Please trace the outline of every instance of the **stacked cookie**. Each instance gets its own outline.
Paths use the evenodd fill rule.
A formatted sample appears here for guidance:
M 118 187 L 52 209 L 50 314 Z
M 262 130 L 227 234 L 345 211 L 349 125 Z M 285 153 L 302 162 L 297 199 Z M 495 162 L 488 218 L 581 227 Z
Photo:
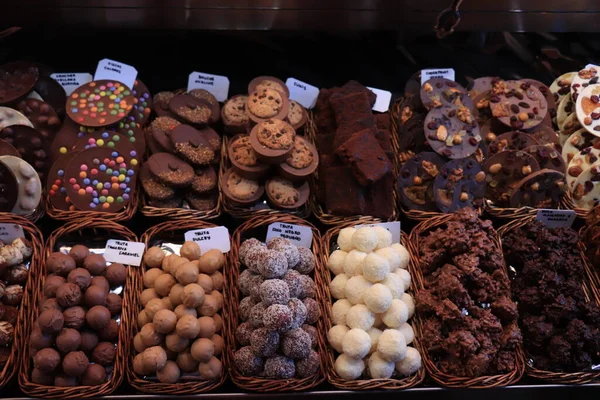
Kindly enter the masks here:
M 380 227 L 362 227 L 357 229 L 353 228 L 345 228 L 340 231 L 337 242 L 339 248 L 330 255 L 328 262 L 328 268 L 335 277 L 329 285 L 332 297 L 336 300 L 331 309 L 333 327 L 328 332 L 328 342 L 339 355 L 335 363 L 335 371 L 341 378 L 353 380 L 358 378 L 387 379 L 395 375 L 400 377 L 412 375 L 421 367 L 421 357 L 417 349 L 408 346 L 414 341 L 414 331 L 408 320 L 413 316 L 415 308 L 414 301 L 411 295 L 405 292 L 410 287 L 411 277 L 407 270 L 409 259 L 408 251 L 401 244 L 392 244 L 392 235 L 387 229 Z
M 391 144 L 390 121 L 389 114 L 375 114 L 371 111 L 377 96 L 370 90 L 356 81 L 350 81 L 341 87 L 321 90 L 315 107 L 315 121 L 317 128 L 316 144 L 321 158 L 318 187 L 318 199 L 327 213 L 340 216 L 368 215 L 384 219 L 390 218 L 394 211 L 393 190 L 394 186 L 393 155 Z

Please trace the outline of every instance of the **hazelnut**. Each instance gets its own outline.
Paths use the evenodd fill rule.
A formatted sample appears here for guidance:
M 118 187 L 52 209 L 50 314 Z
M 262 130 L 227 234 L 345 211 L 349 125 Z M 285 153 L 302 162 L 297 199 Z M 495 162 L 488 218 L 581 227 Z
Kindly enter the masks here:
M 185 242 L 184 242 L 180 250 L 180 254 L 181 256 L 186 258 L 191 261 L 199 259 L 201 256 L 201 251 L 200 246 L 195 242 L 191 241 L 187 241 Z
M 160 247 L 154 246 L 147 250 L 144 256 L 144 262 L 148 268 L 160 268 L 166 255 Z
M 479 183 L 484 181 L 486 176 L 485 173 L 486 172 L 481 171 L 475 175 L 475 181 Z
M 426 82 L 423 86 L 423 90 L 427 93 L 431 92 L 433 91 L 433 87 L 432 86 L 430 83 Z
M 495 174 L 499 173 L 502 169 L 502 165 L 499 163 L 495 163 L 497 164 L 494 164 L 489 167 L 489 171 L 491 174 Z
M 460 201 L 462 201 L 463 202 L 468 200 L 469 198 L 468 193 L 466 192 L 462 192 L 460 195 Z
M 458 134 L 453 137 L 453 144 L 458 145 L 462 143 L 463 141 L 462 137 Z
M 440 125 L 437 130 L 436 135 L 436 136 L 438 140 L 443 142 L 447 139 L 448 135 L 448 133 L 446 128 L 444 125 Z
M 527 121 L 529 118 L 528 114 L 524 112 L 522 112 L 518 114 L 518 119 L 523 122 Z
M 536 182 L 532 184 L 531 187 L 532 190 L 537 191 L 540 189 L 540 184 L 537 182 Z
M 422 180 L 419 176 L 415 176 L 413 179 L 413 184 L 416 185 L 420 185 L 422 184 Z
M 522 167 L 522 173 L 523 175 L 527 175 L 531 173 L 532 171 L 531 167 L 530 165 L 526 165 Z

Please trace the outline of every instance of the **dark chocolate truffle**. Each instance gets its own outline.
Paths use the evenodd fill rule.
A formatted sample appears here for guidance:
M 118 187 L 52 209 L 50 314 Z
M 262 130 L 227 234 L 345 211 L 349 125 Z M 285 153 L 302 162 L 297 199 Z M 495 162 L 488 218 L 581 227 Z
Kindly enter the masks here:
M 60 355 L 56 349 L 50 348 L 44 348 L 37 352 L 33 359 L 34 367 L 44 372 L 52 372 L 57 368 L 60 363 L 61 359 Z
M 75 351 L 67 354 L 64 358 L 62 364 L 62 368 L 64 373 L 70 376 L 77 377 L 82 376 L 85 372 L 89 364 L 88 358 L 83 351 Z
M 60 286 L 56 293 L 56 296 L 58 304 L 63 307 L 69 307 L 76 306 L 80 304 L 82 295 L 80 287 L 76 284 L 67 282 Z
M 274 304 L 287 304 L 290 297 L 288 285 L 282 280 L 278 279 L 270 279 L 263 282 L 260 287 L 260 294 L 262 302 L 267 306 Z
M 88 331 L 83 331 L 85 332 L 81 332 L 81 341 L 80 350 L 81 350 L 89 354 L 91 354 L 94 349 L 95 349 L 99 342 L 98 336 L 94 332 Z
M 295 329 L 301 327 L 307 319 L 307 309 L 304 303 L 300 300 L 296 298 L 291 298 L 287 304 L 290 309 L 292 313 L 292 317 L 293 321 L 291 329 Z
M 84 296 L 85 300 L 85 304 L 89 307 L 92 307 L 105 304 L 107 296 L 107 291 L 105 291 L 104 287 L 97 285 L 90 285 L 86 291 Z
M 239 344 L 243 346 L 250 345 L 250 340 L 252 333 L 254 329 L 248 322 L 244 322 L 240 324 L 239 324 L 237 328 L 236 327 L 235 337 Z
M 310 336 L 311 340 L 311 344 L 312 348 L 316 348 L 318 344 L 317 339 L 318 341 L 318 334 L 317 329 L 313 326 L 305 324 L 300 327 Z
M 107 342 L 100 342 L 93 351 L 92 356 L 92 361 L 99 364 L 104 366 L 108 366 L 114 363 L 116 352 L 115 345 L 111 343 Z
M 253 351 L 256 356 L 263 357 L 269 357 L 275 354 L 279 346 L 279 333 L 275 331 L 271 331 L 265 328 L 257 328 L 250 336 L 250 344 Z
M 289 290 L 289 294 L 291 298 L 298 297 L 302 294 L 302 282 L 301 275 L 298 271 L 294 270 L 288 270 L 281 279 L 288 285 Z
M 318 370 L 320 366 L 320 358 L 318 353 L 314 351 L 311 351 L 308 357 L 305 358 L 296 362 L 296 374 L 298 378 L 306 378 L 311 376 L 315 374 Z
M 124 285 L 126 280 L 127 275 L 127 271 L 126 267 L 122 264 L 118 263 L 113 263 L 107 267 L 104 273 L 104 275 L 107 279 L 111 287 L 116 287 Z
M 86 290 L 89 286 L 91 282 L 91 275 L 87 269 L 81 268 L 76 268 L 70 272 L 67 278 L 67 281 L 78 285 L 82 292 Z
M 80 347 L 81 343 L 81 337 L 80 333 L 76 330 L 71 328 L 64 328 L 58 335 L 56 338 L 56 346 L 63 354 L 75 351 Z
M 119 325 L 115 319 L 111 319 L 108 323 L 103 329 L 98 332 L 98 336 L 100 340 L 105 341 L 116 341 L 118 337 L 119 329 Z
M 93 329 L 97 331 L 102 330 L 109 322 L 111 318 L 110 311 L 106 307 L 102 306 L 95 306 L 90 309 L 86 315 L 86 321 L 88 325 Z
M 72 257 L 69 256 L 60 252 L 53 252 L 48 258 L 46 262 L 47 268 L 52 272 L 57 275 L 65 277 L 74 269 L 76 268 L 76 264 Z
M 106 262 L 105 258 L 101 255 L 97 254 L 90 254 L 84 259 L 83 263 L 83 267 L 89 271 L 92 275 L 97 276 L 102 275 L 106 268 Z
M 63 312 L 64 323 L 64 327 L 69 328 L 77 329 L 78 330 L 82 328 L 85 323 L 85 319 L 86 313 L 84 309 L 80 306 L 75 306 L 67 309 Z
M 56 293 L 59 287 L 63 285 L 67 281 L 64 277 L 56 275 L 49 275 L 46 279 L 44 285 L 44 297 L 52 298 L 56 296 Z
M 268 307 L 264 313 L 263 319 L 263 323 L 265 327 L 271 330 L 275 330 L 279 332 L 284 332 L 290 329 L 293 323 L 293 317 L 290 308 L 286 305 L 275 304 Z
M 30 343 L 31 348 L 38 350 L 48 347 L 52 346 L 54 342 L 54 337 L 50 334 L 44 334 L 37 325 L 32 331 L 30 338 L 29 345 Z
M 106 298 L 105 305 L 109 310 L 113 316 L 121 313 L 122 305 L 122 300 L 120 296 L 114 293 L 109 293 Z
M 107 376 L 106 369 L 102 366 L 98 364 L 89 364 L 84 374 L 81 379 L 82 385 L 89 386 L 94 386 L 102 384 L 106 382 Z
M 45 310 L 51 309 L 55 309 L 61 311 L 62 311 L 62 307 L 58 304 L 55 298 L 49 298 L 51 299 L 47 299 L 42 303 L 40 312 L 47 311 Z
M 38 323 L 43 333 L 49 334 L 59 332 L 63 328 L 64 322 L 63 314 L 61 311 L 54 309 L 48 310 L 42 312 L 38 318 Z
M 104 288 L 106 292 L 110 292 L 110 285 L 107 279 L 103 276 L 94 276 L 91 281 L 91 285 L 94 285 L 99 286 Z
M 65 374 L 58 374 L 54 379 L 54 386 L 63 387 L 71 387 L 78 386 L 78 382 L 76 377 L 72 377 Z
M 258 375 L 262 372 L 264 364 L 264 360 L 262 358 L 255 356 L 250 346 L 245 346 L 247 347 L 243 347 L 234 354 L 234 363 L 241 374 L 245 376 L 254 376 Z
M 31 376 L 31 381 L 34 383 L 41 385 L 52 386 L 54 382 L 54 377 L 46 372 L 42 371 L 38 368 L 34 368 L 32 371 Z
M 288 331 L 285 333 L 282 339 L 282 352 L 288 357 L 292 359 L 302 359 L 309 356 L 311 349 L 311 337 L 303 329 L 299 328 Z
M 320 309 L 318 304 L 317 301 L 312 298 L 305 298 L 303 301 L 305 306 L 306 306 L 307 311 L 306 322 L 308 324 L 315 324 L 320 316 Z
M 69 252 L 69 255 L 72 257 L 78 267 L 82 265 L 85 258 L 90 254 L 89 250 L 86 246 L 82 245 L 74 245 Z
M 286 357 L 279 355 L 277 355 L 270 358 L 265 361 L 264 370 L 265 376 L 269 378 L 278 379 L 289 379 L 294 377 L 295 373 L 295 366 L 294 361 Z

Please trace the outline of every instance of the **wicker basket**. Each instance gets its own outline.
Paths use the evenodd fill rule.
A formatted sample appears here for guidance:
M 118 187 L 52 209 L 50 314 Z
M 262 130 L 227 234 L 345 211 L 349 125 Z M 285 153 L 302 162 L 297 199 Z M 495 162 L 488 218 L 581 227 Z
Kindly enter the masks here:
M 135 350 L 131 350 L 127 363 L 127 378 L 129 385 L 140 392 L 167 395 L 185 395 L 209 392 L 219 387 L 226 381 L 227 369 L 224 355 L 222 355 L 223 373 L 219 378 L 211 380 L 188 379 L 174 384 L 162 383 L 155 380 L 143 379 L 134 372 L 133 363 Z M 141 241 L 145 243 L 147 249 L 153 246 L 163 244 L 167 239 L 170 243 L 183 244 L 185 231 L 191 230 L 216 227 L 215 225 L 200 221 L 186 220 L 184 221 L 167 221 L 154 226 L 146 231 L 141 237 Z M 139 296 L 144 289 L 143 276 L 146 270 L 146 265 L 142 262 L 142 266 L 134 271 L 136 286 L 132 296 L 133 300 L 130 306 L 132 321 L 136 320 L 138 314 L 143 308 L 140 302 Z M 139 331 L 137 323 L 133 322 L 131 328 L 132 339 Z M 222 331 L 224 341 L 228 338 Z M 228 347 L 226 340 L 224 348 Z
M 32 359 L 28 346 L 24 346 L 21 361 L 19 373 L 19 385 L 22 391 L 32 397 L 75 399 L 106 395 L 115 391 L 122 383 L 125 373 L 125 365 L 132 341 L 131 330 L 131 305 L 134 299 L 135 291 L 135 267 L 129 267 L 127 279 L 122 294 L 122 309 L 115 364 L 107 382 L 101 385 L 68 387 L 47 386 L 34 383 L 30 381 L 30 372 L 32 368 Z M 62 243 L 92 244 L 99 246 L 108 239 L 123 239 L 129 241 L 137 241 L 136 235 L 127 228 L 112 221 L 104 219 L 87 218 L 79 221 L 70 222 L 54 231 L 46 241 L 44 258 L 37 281 L 37 286 L 32 297 L 32 306 L 22 334 L 24 342 L 29 338 L 43 297 L 43 285 L 48 272 L 45 261 Z
M 0 372 L 0 388 L 6 385 L 12 378 L 17 370 L 19 365 L 19 361 L 23 356 L 23 350 L 26 346 L 27 341 L 24 333 L 26 324 L 31 320 L 30 315 L 32 304 L 33 295 L 40 279 L 40 271 L 43 261 L 43 238 L 41 233 L 35 225 L 25 218 L 8 213 L 0 213 L 0 223 L 4 224 L 7 223 L 20 225 L 23 229 L 26 238 L 31 242 L 33 251 L 30 261 L 29 274 L 24 290 L 23 298 L 19 307 L 19 311 L 16 324 L 14 328 L 14 339 L 10 355 L 6 363 Z
M 145 216 L 163 218 L 173 220 L 195 219 L 198 220 L 211 220 L 217 218 L 221 215 L 222 205 L 222 195 L 219 189 L 217 201 L 215 207 L 209 210 L 203 211 L 185 208 L 161 208 L 152 206 L 148 203 L 145 195 L 140 191 L 141 203 L 140 212 Z
M 324 298 L 323 285 L 321 279 L 323 267 L 320 262 L 321 244 L 321 236 L 318 230 L 309 223 L 297 217 L 290 215 L 280 214 L 267 216 L 261 215 L 247 221 L 240 225 L 233 235 L 229 257 L 229 266 L 225 275 L 225 286 L 228 312 L 225 319 L 227 339 L 226 353 L 232 381 L 237 386 L 245 390 L 268 393 L 279 392 L 294 392 L 307 390 L 316 386 L 325 380 L 324 373 L 324 357 L 326 350 L 323 319 L 319 318 L 317 326 L 318 335 L 318 352 L 321 356 L 321 365 L 319 370 L 312 376 L 300 379 L 296 378 L 279 380 L 259 377 L 248 377 L 241 374 L 237 369 L 233 361 L 236 348 L 237 350 L 235 335 L 239 320 L 238 315 L 238 306 L 241 299 L 237 284 L 240 272 L 239 247 L 243 241 L 252 237 L 264 238 L 267 227 L 271 224 L 279 222 L 307 226 L 311 228 L 313 233 L 312 250 L 315 256 L 315 263 L 314 278 L 316 289 L 316 301 L 322 303 Z
M 562 208 L 575 211 L 577 216 L 581 218 L 585 218 L 587 217 L 591 210 L 576 207 L 573 201 L 572 196 L 570 192 L 567 192 L 561 204 Z
M 488 375 L 477 377 L 463 377 L 450 375 L 443 372 L 439 369 L 434 361 L 429 355 L 427 351 L 422 352 L 423 361 L 429 375 L 440 385 L 451 388 L 476 388 L 480 389 L 506 386 L 514 383 L 520 380 L 524 372 L 524 360 L 522 351 L 520 346 L 517 347 L 515 356 L 516 362 L 515 369 L 511 372 L 499 375 Z M 419 266 L 420 262 L 419 257 L 419 247 L 421 235 L 426 232 L 437 228 L 445 224 L 452 216 L 452 214 L 444 214 L 419 223 L 413 230 L 409 238 L 408 247 L 411 257 L 409 268 L 414 284 L 415 289 L 417 293 L 424 289 L 424 278 Z M 421 318 L 416 313 L 414 322 L 415 328 L 415 335 L 420 338 L 423 335 Z M 498 241 L 498 251 L 502 252 L 500 244 Z
M 47 215 L 56 220 L 67 221 L 69 222 L 81 220 L 94 219 L 108 220 L 117 222 L 130 220 L 136 212 L 139 201 L 138 195 L 137 193 L 132 196 L 131 200 L 123 210 L 113 213 L 93 211 L 82 211 L 78 210 L 70 211 L 60 210 L 51 205 L 47 195 L 46 195 L 44 203 Z
M 328 345 L 326 345 L 327 349 L 325 360 L 327 378 L 330 383 L 337 388 L 345 390 L 362 390 L 385 389 L 391 390 L 406 389 L 413 387 L 423 382 L 425 375 L 425 369 L 423 368 L 411 376 L 398 379 L 371 379 L 347 380 L 342 378 L 336 373 L 334 368 L 335 358 L 334 350 Z M 323 238 L 323 250 L 321 254 L 322 271 L 323 275 L 321 279 L 323 283 L 322 288 L 324 301 L 320 303 L 326 332 L 333 326 L 331 311 L 331 306 L 334 300 L 332 299 L 329 288 L 331 280 L 331 274 L 326 268 L 329 256 L 336 243 L 338 233 L 343 228 L 355 226 L 356 222 L 350 222 L 332 228 L 327 231 Z M 418 339 L 415 334 L 413 345 L 422 355 L 423 351 L 419 343 Z M 406 248 L 407 236 L 403 231 L 401 234 L 401 242 Z
M 516 219 L 531 216 L 535 216 L 539 210 L 539 208 L 526 207 L 516 208 L 503 208 L 494 206 L 490 200 L 484 198 L 484 208 L 485 212 L 492 216 L 499 218 L 512 219 Z M 575 209 L 572 203 L 569 192 L 567 193 L 559 203 L 558 209 L 575 210 L 578 216 L 583 217 L 587 214 L 588 210 Z
M 42 199 L 39 204 L 37 208 L 31 213 L 21 216 L 28 220 L 35 223 L 36 222 L 42 217 L 44 216 L 46 208 L 46 203 L 43 198 L 44 195 L 42 191 Z
M 573 373 L 557 372 L 542 370 L 536 368 L 528 362 L 525 362 L 525 370 L 526 374 L 534 378 L 557 384 L 584 384 L 600 381 L 600 371 L 594 372 L 577 372 Z M 596 275 L 590 267 L 582 250 L 583 247 L 580 241 L 579 246 L 587 280 L 583 282 L 583 288 L 587 301 L 595 301 L 600 306 L 600 292 L 596 284 L 597 279 Z M 502 238 L 514 229 L 524 226 L 535 220 L 535 216 L 530 216 L 511 221 L 498 229 L 498 244 L 501 245 Z M 524 359 L 528 358 L 524 353 Z

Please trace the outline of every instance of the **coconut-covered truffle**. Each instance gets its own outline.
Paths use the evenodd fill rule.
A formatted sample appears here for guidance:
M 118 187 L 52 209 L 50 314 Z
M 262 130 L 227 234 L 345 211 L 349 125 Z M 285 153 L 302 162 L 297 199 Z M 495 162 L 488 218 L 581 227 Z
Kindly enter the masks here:
M 246 296 L 250 295 L 250 289 L 254 284 L 255 278 L 260 275 L 255 273 L 248 269 L 244 269 L 240 274 L 238 278 L 238 288 L 242 295 Z
M 349 252 L 345 259 L 344 270 L 345 274 L 350 277 L 360 275 L 362 274 L 362 265 L 363 261 L 367 254 L 367 253 L 354 249 Z
M 314 255 L 310 249 L 305 247 L 298 247 L 299 257 L 299 261 L 294 268 L 296 270 L 302 274 L 306 275 L 310 273 L 314 270 L 315 266 L 315 259 Z
M 311 338 L 302 328 L 296 328 L 298 329 L 293 329 L 285 333 L 282 339 L 281 347 L 284 354 L 291 359 L 302 359 L 308 357 L 311 351 Z
M 391 304 L 393 297 L 390 290 L 384 285 L 379 283 L 377 283 L 364 291 L 363 300 L 367 308 L 374 313 L 382 313 L 388 309 Z
M 274 331 L 264 328 L 259 328 L 254 330 L 250 336 L 250 345 L 254 354 L 260 357 L 269 357 L 275 354 L 279 346 L 280 336 L 278 332 Z
M 261 285 L 260 289 L 261 299 L 263 303 L 267 306 L 274 304 L 287 304 L 290 298 L 290 295 L 288 285 L 283 281 L 279 279 L 269 279 L 264 281 Z
M 345 336 L 349 331 L 349 328 L 345 325 L 336 325 L 329 329 L 327 334 L 328 342 L 338 353 L 342 353 L 343 349 L 343 340 Z
M 396 271 L 400 265 L 401 261 L 400 255 L 396 250 L 391 247 L 385 247 L 387 248 L 382 248 L 375 251 L 375 254 L 386 259 L 388 261 L 390 268 L 390 272 Z
M 407 269 L 410 261 L 410 256 L 407 250 L 403 245 L 397 243 L 390 246 L 394 249 L 399 253 L 400 257 L 400 264 L 398 268 L 403 269 Z
M 374 283 L 383 281 L 390 272 L 390 267 L 388 261 L 384 258 L 374 253 L 370 253 L 364 258 L 362 266 L 362 273 L 365 278 L 371 282 Z
M 343 339 L 342 343 L 342 347 L 343 353 L 351 357 L 358 358 L 364 358 L 368 354 L 371 347 L 371 341 L 370 337 L 364 330 L 360 329 L 350 329 Z
M 331 307 L 332 321 L 334 325 L 346 325 L 346 316 L 352 305 L 347 299 L 342 299 L 335 302 Z
M 302 300 L 295 298 L 291 298 L 287 304 L 292 314 L 292 319 L 293 321 L 290 329 L 300 328 L 305 322 L 309 323 L 311 322 L 307 322 L 307 317 L 308 311 L 306 306 Z
M 404 286 L 404 291 L 408 290 L 411 284 L 411 277 L 409 272 L 405 269 L 400 269 L 400 268 L 393 273 L 397 275 L 402 279 Z
M 247 268 L 256 273 L 260 274 L 260 264 L 262 259 L 264 255 L 268 250 L 264 244 L 255 239 L 250 239 L 242 243 L 239 250 L 240 260 Z M 287 266 L 287 260 L 286 263 Z
M 399 374 L 405 376 L 411 375 L 420 369 L 422 361 L 420 353 L 412 347 L 407 347 L 406 352 L 406 356 L 400 361 L 396 362 L 395 367 Z
M 306 275 L 301 275 L 300 279 L 301 281 L 301 292 L 299 296 L 299 298 L 314 298 L 316 294 L 315 283 L 312 278 Z
M 317 329 L 313 326 L 312 325 L 304 324 L 301 328 L 310 336 L 311 340 L 311 344 L 312 348 L 316 348 L 318 344 L 318 333 Z
M 395 362 L 399 361 L 405 357 L 407 348 L 405 339 L 402 333 L 395 329 L 386 329 L 380 336 L 378 341 L 377 350 L 384 359 L 391 362 Z
M 398 299 L 393 299 L 392 303 L 386 312 L 382 313 L 382 320 L 385 325 L 390 328 L 399 328 L 403 323 L 407 322 L 409 312 L 407 307 L 405 303 Z
M 349 228 L 344 228 L 340 230 L 337 241 L 338 245 L 342 251 L 348 252 L 354 248 L 352 242 L 352 238 L 357 229 L 351 227 L 347 227 Z
M 378 237 L 377 230 L 372 227 L 361 227 L 353 234 L 352 239 L 352 246 L 358 250 L 368 253 L 374 251 L 377 246 L 378 242 Z
M 287 285 L 289 290 L 289 295 L 292 299 L 294 297 L 298 297 L 302 294 L 303 288 L 303 282 L 302 275 L 298 271 L 291 269 L 286 272 L 281 278 Z
M 274 304 L 270 306 L 265 310 L 263 318 L 263 323 L 266 328 L 280 332 L 284 332 L 290 329 L 293 323 L 293 320 L 291 311 L 287 305 Z
M 266 244 L 268 249 L 280 252 L 284 254 L 287 260 L 288 264 L 288 269 L 294 268 L 298 264 L 300 260 L 300 255 L 297 247 L 293 243 L 286 239 L 278 237 L 274 237 L 269 240 Z
M 363 298 L 365 290 L 371 287 L 372 283 L 370 282 L 361 275 L 350 277 L 346 286 L 346 298 L 353 304 L 358 304 L 363 303 Z
M 352 329 L 361 329 L 365 331 L 372 327 L 375 317 L 373 313 L 363 304 L 358 304 L 351 307 L 346 316 L 346 324 Z
M 369 353 L 370 354 L 371 354 L 376 351 L 379 338 L 381 336 L 382 332 L 381 330 L 375 327 L 371 327 L 367 332 L 369 335 L 371 339 L 371 347 Z
M 248 321 L 250 325 L 254 328 L 258 328 L 264 326 L 263 320 L 267 307 L 261 301 L 251 308 L 250 315 Z
M 414 314 L 415 310 L 415 305 L 413 297 L 409 294 L 405 293 L 401 296 L 400 300 L 402 300 L 406 305 L 408 309 L 408 318 L 412 318 Z
M 245 346 L 250 345 L 250 341 L 251 335 L 254 330 L 254 328 L 247 322 L 243 322 L 237 326 L 235 334 L 236 340 L 238 341 L 240 345 Z
M 345 288 L 349 278 L 345 273 L 341 273 L 332 280 L 330 284 L 330 291 L 333 298 L 338 299 L 345 299 L 346 297 Z
M 278 278 L 282 276 L 288 270 L 288 266 L 287 259 L 284 254 L 274 250 L 265 250 L 260 253 L 258 257 L 258 272 L 265 278 L 269 279 Z
M 393 299 L 400 299 L 404 292 L 404 283 L 401 277 L 394 273 L 389 273 L 386 277 L 381 283 L 383 285 L 389 290 L 391 294 Z
M 386 248 L 391 246 L 392 244 L 392 235 L 390 231 L 380 226 L 375 226 L 374 228 L 376 232 L 378 241 L 377 245 L 375 249 L 376 250 Z
M 347 252 L 340 250 L 336 250 L 329 256 L 328 263 L 328 268 L 334 275 L 338 275 L 344 272 L 344 267 L 346 258 L 348 254 Z
M 364 361 L 360 358 L 354 358 L 349 356 L 345 354 L 341 354 L 336 360 L 334 366 L 335 371 L 342 379 L 353 380 L 359 378 L 362 374 L 364 370 L 365 366 Z
M 250 346 L 245 346 L 247 347 L 243 347 L 234 354 L 234 363 L 241 374 L 245 376 L 254 376 L 258 375 L 263 371 L 264 365 L 264 359 L 256 356 Z
M 409 323 L 403 323 L 398 329 L 398 331 L 402 333 L 405 339 L 405 341 L 407 345 L 411 344 L 414 340 L 414 331 L 412 327 Z
M 251 251 L 257 248 L 266 248 L 265 244 L 254 238 L 246 240 L 240 245 L 239 252 L 240 261 L 245 265 L 248 266 L 248 262 L 247 257 Z
M 296 374 L 298 378 L 306 378 L 311 376 L 315 374 L 318 370 L 320 366 L 320 358 L 318 353 L 311 350 L 309 354 L 306 358 L 296 361 Z
M 239 316 L 242 321 L 247 321 L 250 315 L 251 310 L 254 305 L 258 302 L 254 301 L 251 297 L 244 297 L 240 302 L 238 309 Z
M 302 300 L 307 310 L 306 319 L 306 323 L 311 324 L 315 324 L 318 320 L 320 316 L 320 308 L 317 301 L 311 298 L 306 298 Z
M 368 363 L 369 373 L 372 379 L 387 379 L 391 377 L 393 373 L 395 368 L 395 364 L 381 357 L 381 354 L 378 352 L 374 352 L 369 358 Z
M 280 355 L 276 355 L 271 357 L 265 361 L 264 370 L 265 376 L 272 379 L 289 379 L 294 377 L 295 373 L 295 366 L 294 361 L 286 357 Z

